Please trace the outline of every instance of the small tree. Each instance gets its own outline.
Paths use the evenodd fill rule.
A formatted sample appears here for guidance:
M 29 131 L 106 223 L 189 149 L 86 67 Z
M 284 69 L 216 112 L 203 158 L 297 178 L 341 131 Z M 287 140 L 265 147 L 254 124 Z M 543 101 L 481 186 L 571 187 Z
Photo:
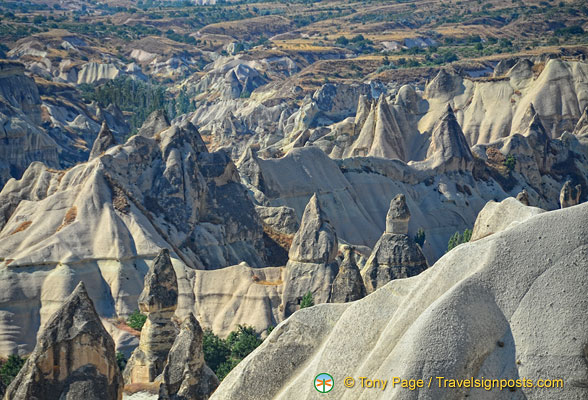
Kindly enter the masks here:
M 511 154 L 509 154 L 506 158 L 504 162 L 504 164 L 507 168 L 509 171 L 513 171 L 516 165 L 516 158 Z
M 419 228 L 417 231 L 416 235 L 415 233 L 414 241 L 421 247 L 423 246 L 426 238 L 425 230 L 424 232 L 423 228 Z
M 5 386 L 8 386 L 16 376 L 24 364 L 25 360 L 17 355 L 10 355 L 7 360 L 0 368 L 0 379 Z
M 141 314 L 139 310 L 135 310 L 129 317 L 127 321 L 128 325 L 132 328 L 138 331 L 142 331 L 141 330 L 148 317 L 142 314 Z
M 313 306 L 314 304 L 312 294 L 309 290 L 301 299 L 300 308 L 301 309 Z
M 449 240 L 448 245 L 448 251 L 449 251 L 461 244 L 468 242 L 471 240 L 472 233 L 472 229 L 465 229 L 463 233 L 461 235 L 459 232 L 455 232 L 451 237 Z
M 116 361 L 120 371 L 124 371 L 125 368 L 127 363 L 127 360 L 123 353 L 119 351 L 119 352 L 116 353 Z

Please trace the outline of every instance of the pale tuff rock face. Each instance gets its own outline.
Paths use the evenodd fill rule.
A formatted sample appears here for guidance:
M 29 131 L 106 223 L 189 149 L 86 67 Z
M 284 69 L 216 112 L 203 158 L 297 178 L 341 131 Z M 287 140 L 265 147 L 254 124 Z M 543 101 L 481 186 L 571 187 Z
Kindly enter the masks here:
M 97 157 L 111 147 L 116 144 L 115 138 L 108 126 L 106 121 L 103 121 L 101 128 L 96 139 L 93 144 L 92 149 L 90 153 L 89 160 Z
M 489 201 L 479 213 L 473 228 L 472 235 L 470 240 L 474 241 L 504 230 L 510 226 L 520 223 L 532 217 L 546 211 L 539 208 L 531 207 L 524 203 L 526 190 L 521 193 L 521 200 L 518 195 L 516 200 L 511 197 L 507 198 L 500 202 Z
M 17 376 L 8 388 L 4 398 L 8 400 L 35 399 L 59 399 L 118 400 L 122 399 L 123 380 L 116 361 L 114 342 L 103 326 L 86 291 L 84 284 L 80 283 L 64 303 L 46 324 L 34 350 Z
M 344 253 L 344 258 L 339 267 L 338 273 L 333 283 L 329 302 L 334 303 L 344 303 L 361 299 L 366 296 L 366 289 L 358 267 L 355 261 L 353 250 L 350 246 L 346 246 Z
M 406 203 L 406 199 L 404 194 L 399 194 L 391 200 L 389 210 L 386 216 L 386 233 L 401 234 L 408 234 L 408 225 L 411 215 Z
M 334 260 L 337 254 L 337 235 L 320 206 L 318 197 L 315 193 L 311 198 L 304 211 L 300 227 L 293 240 L 289 255 L 289 259 L 293 261 L 312 263 L 328 263 Z
M 163 130 L 156 140 L 135 134 L 125 144 L 110 148 L 101 156 L 65 171 L 52 170 L 39 163 L 33 163 L 20 180 L 11 180 L 0 193 L 0 276 L 0 291 L 7 294 L 0 299 L 0 328 L 10 333 L 0 338 L 1 354 L 29 353 L 33 350 L 37 332 L 80 280 L 87 282 L 98 312 L 103 318 L 126 317 L 137 308 L 137 299 L 143 288 L 143 279 L 153 258 L 163 248 L 169 248 L 179 272 L 178 284 L 182 293 L 178 307 L 182 316 L 193 309 L 195 302 L 192 268 L 205 269 L 224 268 L 245 261 L 252 267 L 267 266 L 263 249 L 263 231 L 260 219 L 239 178 L 235 166 L 225 153 L 208 153 L 195 128 L 189 122 Z M 216 322 L 228 331 L 233 327 L 232 322 L 247 323 L 247 318 L 229 316 L 225 322 Z M 246 313 L 253 320 L 271 320 L 271 313 L 261 309 L 258 313 Z M 244 306 L 249 298 L 246 292 L 235 298 L 239 308 Z M 214 306 L 208 306 L 207 323 L 219 312 Z M 129 346 L 129 341 L 120 335 L 114 334 L 119 345 Z M 33 272 L 38 279 L 28 279 Z M 255 284 L 250 280 L 245 287 Z
M 581 137 L 588 137 L 588 105 L 584 110 L 581 117 L 580 118 L 577 123 L 573 133 L 578 136 Z
M 181 325 L 177 336 L 169 352 L 166 365 L 163 371 L 163 382 L 160 387 L 159 400 L 188 400 L 193 399 L 206 400 L 219 385 L 219 380 L 211 369 L 205 363 L 202 345 L 203 331 L 196 319 L 191 312 Z
M 170 127 L 170 123 L 168 118 L 164 110 L 156 110 L 149 115 L 139 130 L 139 134 L 146 137 L 152 138 L 157 134 Z
M 579 204 L 582 191 L 581 185 L 572 186 L 571 181 L 566 181 L 564 185 L 561 190 L 560 197 L 560 202 L 561 208 L 570 207 Z
M 371 293 L 378 288 L 383 286 L 391 280 L 414 276 L 427 269 L 427 261 L 420 248 L 408 234 L 408 225 L 411 215 L 406 203 L 405 194 L 398 194 L 392 199 L 386 218 L 386 230 L 377 243 L 367 261 L 362 273 L 367 291 Z
M 431 143 L 427 153 L 427 160 L 431 165 L 432 168 L 444 171 L 451 171 L 458 170 L 462 171 L 471 170 L 473 166 L 473 157 L 468 144 L 462 131 L 455 117 L 453 110 L 448 103 L 444 115 L 434 128 L 431 139 Z
M 516 199 L 517 200 L 521 202 L 523 204 L 527 206 L 529 206 L 530 205 L 528 192 L 524 189 L 522 189 L 524 190 L 517 194 Z
M 129 360 L 124 372 L 125 382 L 129 384 L 134 383 L 152 383 L 163 371 L 169 351 L 173 344 L 173 340 L 176 335 L 176 329 L 172 319 L 177 307 L 178 295 L 178 285 L 175 271 L 169 257 L 169 250 L 163 249 L 155 259 L 149 271 L 145 277 L 145 285 L 138 301 L 140 311 L 147 315 L 147 319 L 141 331 L 139 346 L 133 353 Z
M 308 203 L 305 209 L 299 229 L 294 238 L 289 253 L 289 260 L 286 268 L 287 272 L 285 280 L 282 305 L 286 317 L 298 309 L 301 299 L 307 292 L 311 292 L 315 304 L 327 302 L 330 296 L 332 283 L 335 278 L 338 268 L 335 260 L 338 249 L 337 235 L 321 209 L 317 194 L 315 194 Z
M 560 378 L 571 383 L 555 389 L 518 388 L 503 395 L 532 399 L 579 399 L 587 397 L 588 391 L 583 383 L 588 375 L 585 350 L 588 345 L 588 314 L 577 311 L 588 307 L 585 294 L 588 287 L 586 268 L 588 227 L 585 223 L 588 204 L 540 214 L 481 240 L 460 245 L 448 253 L 432 267 L 416 277 L 393 281 L 365 298 L 353 303 L 320 305 L 298 312 L 274 329 L 265 342 L 230 373 L 211 397 L 215 400 L 243 400 L 285 398 L 314 399 L 318 395 L 310 383 L 319 372 L 329 371 L 336 383 L 330 396 L 341 400 L 402 398 L 408 393 L 405 389 L 388 387 L 385 391 L 362 388 L 358 384 L 350 390 L 341 384 L 345 377 L 373 376 L 382 379 L 405 376 L 417 379 L 441 376 L 456 379 L 482 378 L 511 379 L 526 377 Z M 428 392 L 431 398 L 485 398 L 489 394 L 482 389 L 447 389 L 433 385 Z

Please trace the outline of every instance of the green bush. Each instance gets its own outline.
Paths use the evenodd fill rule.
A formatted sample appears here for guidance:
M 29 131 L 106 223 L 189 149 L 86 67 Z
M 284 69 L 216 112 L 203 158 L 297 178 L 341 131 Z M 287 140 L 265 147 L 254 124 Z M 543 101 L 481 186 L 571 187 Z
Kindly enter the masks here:
M 423 246 L 426 238 L 425 232 L 422 227 L 417 230 L 417 233 L 415 234 L 414 241 L 421 247 Z
M 312 294 L 309 290 L 301 299 L 300 308 L 301 309 L 313 306 L 314 304 Z
M 229 334 L 228 339 L 223 339 L 214 334 L 211 330 L 205 330 L 203 338 L 203 348 L 204 358 L 207 364 L 215 373 L 220 381 L 242 360 L 260 345 L 262 341 L 252 327 L 239 325 L 237 329 Z
M 448 251 L 452 250 L 454 248 L 459 245 L 470 241 L 472 234 L 472 230 L 466 228 L 462 234 L 458 233 L 460 232 L 455 232 L 451 237 L 449 240 L 448 245 Z
M 116 361 L 120 371 L 124 371 L 125 368 L 128 360 L 126 358 L 122 352 L 117 352 L 116 355 Z
M 516 159 L 513 155 L 509 154 L 506 158 L 504 162 L 504 164 L 508 169 L 509 171 L 513 171 L 515 167 L 516 163 Z
M 128 325 L 132 328 L 138 331 L 142 331 L 141 330 L 148 317 L 142 314 L 141 314 L 139 310 L 135 310 L 129 317 L 127 321 Z
M 25 360 L 17 355 L 10 355 L 5 363 L 4 362 L 0 368 L 0 379 L 5 386 L 8 386 L 16 376 L 24 364 Z

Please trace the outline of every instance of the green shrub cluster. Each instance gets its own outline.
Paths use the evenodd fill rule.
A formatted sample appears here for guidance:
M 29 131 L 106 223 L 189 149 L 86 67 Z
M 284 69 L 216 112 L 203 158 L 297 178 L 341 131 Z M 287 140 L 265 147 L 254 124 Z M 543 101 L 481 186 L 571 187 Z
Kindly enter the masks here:
M 466 229 L 460 234 L 459 232 L 455 232 L 451 237 L 449 240 L 448 245 L 448 251 L 452 250 L 454 248 L 459 245 L 470 241 L 472 234 L 472 230 L 468 229 Z
M 204 357 L 207 364 L 215 373 L 220 380 L 224 379 L 229 372 L 242 360 L 262 343 L 262 341 L 252 327 L 239 325 L 237 329 L 229 334 L 227 338 L 223 339 L 214 334 L 211 330 L 205 330 L 203 338 L 203 347 Z
M 128 325 L 132 328 L 138 331 L 142 331 L 141 330 L 148 317 L 142 314 L 141 314 L 139 310 L 135 310 L 129 317 L 127 321 Z
M 4 385 L 4 386 L 8 386 L 16 376 L 24 364 L 25 360 L 17 355 L 10 355 L 6 361 L 1 365 L 0 370 L 0 379 Z

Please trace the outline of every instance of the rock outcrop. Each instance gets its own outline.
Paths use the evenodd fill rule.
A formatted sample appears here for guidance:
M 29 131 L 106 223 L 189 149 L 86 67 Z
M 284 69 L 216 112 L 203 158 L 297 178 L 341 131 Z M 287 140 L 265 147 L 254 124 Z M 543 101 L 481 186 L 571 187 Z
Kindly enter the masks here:
M 516 200 L 520 201 L 523 204 L 527 206 L 529 206 L 530 205 L 528 192 L 524 189 L 522 190 L 524 191 L 519 192 L 516 197 Z
M 114 136 L 108 126 L 106 121 L 103 121 L 98 135 L 95 140 L 89 155 L 90 160 L 97 157 L 111 147 L 116 144 L 116 140 Z
M 447 172 L 452 171 L 460 171 L 471 170 L 473 166 L 473 157 L 466 139 L 450 105 L 448 104 L 444 114 L 440 120 L 435 126 L 432 133 L 431 142 L 427 152 L 427 161 L 433 169 Z
M 163 109 L 159 109 L 152 112 L 145 120 L 139 130 L 139 134 L 146 137 L 152 138 L 157 134 L 170 127 L 170 122 L 165 111 Z
M 139 346 L 133 353 L 128 362 L 123 375 L 127 384 L 138 383 L 152 383 L 162 373 L 176 334 L 176 327 L 172 320 L 178 304 L 178 284 L 175 271 L 170 259 L 168 250 L 163 249 L 155 259 L 145 278 L 144 288 L 139 298 L 138 303 L 140 311 L 148 317 L 141 331 Z
M 7 389 L 4 399 L 9 400 L 42 399 L 55 399 L 72 400 L 76 399 L 99 400 L 122 400 L 123 380 L 115 356 L 114 342 L 103 326 L 83 283 L 80 283 L 59 309 L 46 324 L 40 336 L 33 352 L 27 359 L 21 370 Z
M 530 207 L 519 200 L 517 195 L 517 199 L 507 198 L 500 202 L 489 201 L 479 213 L 473 228 L 470 241 L 475 241 L 504 230 L 510 226 L 515 225 L 546 211 L 535 207 Z
M 560 201 L 561 208 L 565 208 L 579 204 L 582 191 L 581 185 L 577 185 L 573 186 L 571 181 L 566 181 L 561 190 L 560 195 L 559 201 Z
M 163 371 L 163 382 L 160 387 L 159 400 L 206 400 L 219 385 L 219 380 L 211 369 L 206 365 L 202 346 L 203 334 L 202 328 L 191 312 L 181 325 L 177 336 L 169 352 L 166 365 Z
M 386 219 L 386 230 L 375 246 L 362 272 L 363 277 L 367 291 L 370 293 L 383 286 L 392 280 L 411 277 L 417 275 L 427 269 L 427 261 L 420 248 L 408 234 L 408 225 L 410 214 L 403 194 L 398 194 L 390 203 L 390 207 Z
M 337 264 L 335 260 L 338 249 L 337 235 L 320 206 L 318 196 L 314 194 L 305 208 L 300 227 L 293 240 L 290 248 L 282 302 L 285 316 L 288 316 L 298 309 L 301 299 L 307 292 L 311 292 L 315 304 L 327 302 L 330 296 L 332 283 L 337 273 Z
M 266 267 L 262 224 L 232 162 L 225 152 L 208 153 L 197 129 L 189 121 L 166 129 L 154 138 L 135 135 L 122 145 L 111 148 L 102 156 L 63 171 L 48 168 L 40 163 L 33 163 L 19 180 L 10 180 L 0 193 L 0 290 L 6 294 L 0 300 L 0 329 L 8 334 L 0 336 L 0 354 L 27 354 L 33 350 L 37 331 L 80 280 L 84 280 L 96 304 L 97 312 L 104 318 L 125 318 L 136 309 L 145 276 L 153 259 L 162 248 L 170 249 L 170 256 L 177 267 L 180 296 L 178 315 L 182 317 L 192 310 L 196 301 L 193 270 L 219 269 L 245 262 L 252 267 Z M 242 319 L 224 313 L 220 318 L 230 324 L 234 319 L 242 323 L 249 323 L 246 317 Z M 110 326 L 120 346 L 124 340 L 116 326 Z M 220 309 L 208 306 L 207 311 L 216 316 Z M 212 317 L 197 316 L 200 321 L 212 321 Z M 257 322 L 258 311 L 248 314 Z M 33 270 L 37 279 L 29 279 Z M 272 315 L 260 309 L 259 314 Z
M 343 303 L 358 300 L 366 296 L 366 289 L 359 269 L 354 258 L 353 250 L 349 245 L 344 250 L 344 256 L 343 260 L 339 266 L 339 271 L 333 283 L 329 301 L 332 303 Z
M 359 386 L 359 377 L 376 376 L 391 383 L 393 376 L 427 380 L 431 377 L 449 377 L 453 379 L 518 379 L 542 376 L 542 379 L 564 379 L 563 387 L 540 390 L 536 388 L 515 388 L 511 391 L 487 391 L 482 388 L 448 388 L 438 384 L 434 378 L 431 387 L 422 390 L 429 398 L 492 398 L 499 396 L 535 399 L 583 399 L 588 395 L 585 383 L 588 375 L 585 350 L 588 345 L 588 315 L 577 310 L 587 309 L 588 274 L 586 270 L 588 227 L 585 222 L 588 203 L 538 215 L 487 238 L 456 247 L 425 272 L 413 278 L 393 281 L 364 299 L 349 304 L 324 304 L 300 311 L 275 328 L 266 340 L 227 376 L 212 396 L 213 400 L 244 400 L 281 398 L 316 399 L 316 390 L 309 384 L 317 374 L 326 371 L 333 376 L 335 384 L 330 396 L 341 400 L 407 398 L 407 388 L 388 386 L 385 391 Z M 349 376 L 357 380 L 354 389 L 346 388 L 341 382 Z
M 391 200 L 389 209 L 386 218 L 386 232 L 396 234 L 408 234 L 408 226 L 411 215 L 407 205 L 406 204 L 406 198 L 403 194 L 399 194 Z

